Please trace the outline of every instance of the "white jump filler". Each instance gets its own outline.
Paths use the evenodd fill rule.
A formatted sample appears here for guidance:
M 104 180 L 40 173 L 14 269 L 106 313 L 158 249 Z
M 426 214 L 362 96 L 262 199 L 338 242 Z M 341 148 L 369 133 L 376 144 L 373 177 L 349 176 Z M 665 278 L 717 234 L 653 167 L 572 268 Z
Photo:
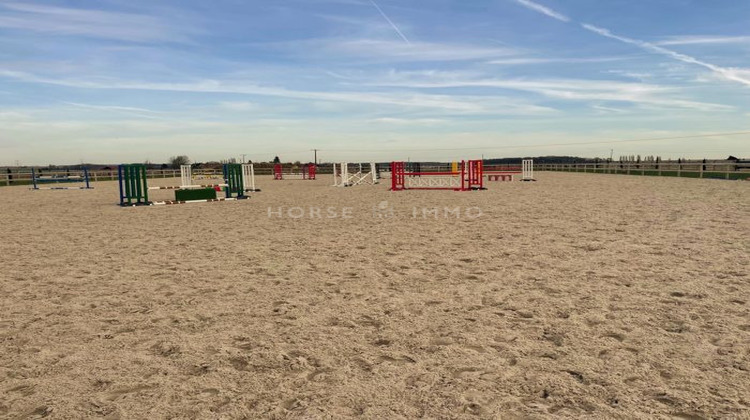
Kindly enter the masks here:
M 356 168 L 356 172 L 350 172 L 348 163 L 333 164 L 333 165 L 334 186 L 339 187 L 346 187 L 364 184 L 369 184 L 373 185 L 379 183 L 379 180 L 376 163 L 369 163 L 370 171 L 364 173 L 362 164 L 357 164 Z

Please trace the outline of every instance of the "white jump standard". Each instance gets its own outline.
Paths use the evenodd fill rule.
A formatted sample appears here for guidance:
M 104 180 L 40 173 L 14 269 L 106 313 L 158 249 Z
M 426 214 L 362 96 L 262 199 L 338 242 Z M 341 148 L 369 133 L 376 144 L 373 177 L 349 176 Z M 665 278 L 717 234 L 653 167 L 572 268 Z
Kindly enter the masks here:
M 533 174 L 533 169 L 534 165 L 532 159 L 524 159 L 522 162 L 522 176 L 521 181 L 535 181 Z

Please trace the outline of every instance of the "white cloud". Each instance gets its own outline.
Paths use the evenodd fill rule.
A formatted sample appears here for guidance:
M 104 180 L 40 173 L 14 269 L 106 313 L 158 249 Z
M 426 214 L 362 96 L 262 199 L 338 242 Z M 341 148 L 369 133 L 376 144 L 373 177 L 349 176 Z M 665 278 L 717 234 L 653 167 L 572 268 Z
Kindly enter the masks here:
M 529 0 L 515 0 L 520 4 L 530 9 L 541 13 L 558 20 L 565 22 L 570 22 L 570 18 L 547 7 Z

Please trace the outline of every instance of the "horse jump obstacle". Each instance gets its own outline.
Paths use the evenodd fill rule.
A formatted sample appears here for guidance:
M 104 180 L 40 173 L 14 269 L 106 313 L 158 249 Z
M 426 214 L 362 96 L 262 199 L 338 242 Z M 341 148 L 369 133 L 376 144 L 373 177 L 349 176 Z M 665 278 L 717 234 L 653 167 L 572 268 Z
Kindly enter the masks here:
M 169 188 L 166 189 L 184 189 L 195 188 L 220 187 L 225 187 L 226 184 L 193 185 L 192 165 L 181 165 L 181 185 L 179 188 L 175 187 Z M 242 177 L 245 192 L 260 192 L 260 189 L 257 189 L 255 185 L 255 178 L 254 165 L 251 163 L 247 164 L 242 164 L 241 167 L 243 172 Z M 150 189 L 161 189 L 161 187 L 154 187 Z
M 509 167 L 505 170 L 499 171 L 487 170 L 483 173 L 487 175 L 488 181 L 513 181 L 515 175 L 521 175 L 521 181 L 536 181 L 533 177 L 533 160 L 529 159 L 523 159 L 521 167 Z
M 179 186 L 151 187 L 147 186 L 147 177 L 146 166 L 142 164 L 124 164 L 118 166 L 118 179 L 120 195 L 120 206 L 166 205 L 240 200 L 250 198 L 246 194 L 245 184 L 252 182 L 249 178 L 251 171 L 250 164 L 225 164 L 223 167 L 224 183 L 220 184 L 195 185 Z M 189 200 L 180 200 L 150 201 L 148 195 L 149 190 L 188 190 L 198 188 L 212 188 L 218 191 L 223 187 L 226 196 L 222 198 L 209 198 Z
M 370 172 L 363 172 L 363 164 L 358 164 L 357 172 L 351 173 L 349 171 L 349 163 L 340 163 L 337 170 L 337 164 L 333 163 L 333 168 L 334 186 L 341 187 L 346 187 L 364 184 L 369 184 L 374 185 L 379 183 L 377 167 L 376 163 L 370 163 Z
M 87 168 L 83 168 L 81 175 L 51 176 L 46 176 L 38 175 L 33 167 L 31 170 L 32 190 L 71 190 L 94 189 L 90 185 L 89 173 Z M 39 184 L 50 183 L 71 183 L 76 182 L 84 184 L 80 186 L 46 187 L 40 187 Z
M 413 171 L 407 172 L 405 162 L 391 162 L 392 182 L 391 191 L 416 190 L 446 190 L 461 191 L 484 190 L 483 164 L 481 160 L 470 160 L 468 161 L 461 161 L 458 166 L 459 171 L 441 172 L 431 172 Z
M 292 179 L 303 180 L 316 180 L 316 165 L 311 163 L 303 165 L 301 172 L 297 173 L 291 172 L 284 173 L 283 168 L 281 164 L 274 164 L 274 180 Z

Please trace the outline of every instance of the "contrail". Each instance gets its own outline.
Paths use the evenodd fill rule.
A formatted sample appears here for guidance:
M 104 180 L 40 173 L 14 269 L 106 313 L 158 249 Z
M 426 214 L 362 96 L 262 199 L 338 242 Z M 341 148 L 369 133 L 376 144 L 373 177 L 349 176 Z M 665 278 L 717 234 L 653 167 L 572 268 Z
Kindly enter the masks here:
M 655 53 L 660 54 L 685 63 L 692 64 L 703 67 L 728 80 L 750 86 L 750 71 L 743 69 L 723 67 L 718 65 L 700 60 L 694 57 L 676 52 L 649 42 L 614 34 L 610 30 L 593 25 L 584 23 L 580 23 L 581 27 L 598 35 L 636 46 L 642 49 Z M 560 21 L 572 23 L 572 19 L 549 8 L 541 5 L 530 0 L 514 0 L 519 4 Z
M 581 26 L 585 29 L 605 37 L 617 40 L 621 42 L 637 46 L 645 50 L 670 57 L 676 60 L 691 64 L 694 64 L 708 69 L 722 76 L 726 79 L 744 84 L 750 86 L 750 78 L 744 77 L 744 73 L 742 69 L 727 68 L 700 60 L 688 55 L 682 54 L 659 46 L 649 42 L 618 35 L 605 28 L 598 27 L 594 25 L 582 23 Z
M 411 45 L 410 41 L 409 40 L 399 29 L 394 23 L 384 12 L 375 1 L 376 0 L 370 0 L 372 4 L 379 12 L 383 17 L 392 27 L 397 33 L 407 44 Z
M 544 14 L 555 19 L 565 22 L 570 22 L 570 18 L 547 7 L 529 0 L 516 0 L 517 2 L 526 7 L 533 10 Z

